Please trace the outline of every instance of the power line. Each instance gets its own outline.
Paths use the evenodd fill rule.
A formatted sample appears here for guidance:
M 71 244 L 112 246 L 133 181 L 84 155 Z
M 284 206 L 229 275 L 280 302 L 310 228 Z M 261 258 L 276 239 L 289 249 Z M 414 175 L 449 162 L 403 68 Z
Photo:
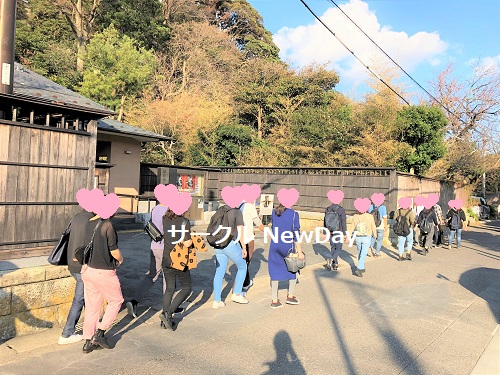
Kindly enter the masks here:
M 378 79 L 395 94 L 408 105 L 410 106 L 410 103 L 401 95 L 396 91 L 377 74 L 356 55 L 354 51 L 350 50 L 346 44 L 323 22 L 311 9 L 303 0 L 300 0 L 302 3 L 315 18 L 341 43 L 343 47 L 344 47 L 373 75 Z
M 344 16 L 348 18 L 356 27 L 387 57 L 408 77 L 420 88 L 431 98 L 436 102 L 443 108 L 451 115 L 457 119 L 462 122 L 464 121 L 460 119 L 453 113 L 441 102 L 430 93 L 422 86 L 393 59 L 370 37 L 367 33 L 342 10 L 333 0 L 327 0 L 337 7 Z

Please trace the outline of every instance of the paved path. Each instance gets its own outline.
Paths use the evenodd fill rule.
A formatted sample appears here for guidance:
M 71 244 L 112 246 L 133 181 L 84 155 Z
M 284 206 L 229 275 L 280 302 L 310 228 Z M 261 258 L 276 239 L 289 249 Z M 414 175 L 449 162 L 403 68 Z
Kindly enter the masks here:
M 468 374 L 500 374 L 499 354 L 493 338 L 500 320 L 500 222 L 492 222 L 465 233 L 462 248 L 449 250 L 442 248 L 434 249 L 425 257 L 414 251 L 413 261 L 397 262 L 395 249 L 385 249 L 382 258 L 367 258 L 365 277 L 359 278 L 352 275 L 356 249 L 350 248 L 342 253 L 342 263 L 339 272 L 327 272 L 323 266 L 327 248 L 320 244 L 304 246 L 308 264 L 300 276 L 296 292 L 301 304 L 270 310 L 270 290 L 266 262 L 268 246 L 262 244 L 262 235 L 258 236 L 256 254 L 251 266 L 255 284 L 249 291 L 250 305 L 238 305 L 228 300 L 227 306 L 219 310 L 211 310 L 211 285 L 215 269 L 213 251 L 199 254 L 200 265 L 193 273 L 193 294 L 175 332 L 160 329 L 158 315 L 161 304 L 161 282 L 156 283 L 139 312 L 142 316 L 133 320 L 122 310 L 112 331 L 113 336 L 110 341 L 117 344 L 113 350 L 101 350 L 85 355 L 81 352 L 82 343 L 62 347 L 55 344 L 61 329 L 54 329 L 10 340 L 0 346 L 0 374 L 86 374 L 90 372 L 105 374 L 154 374 L 160 372 L 187 374 Z M 143 233 L 120 233 L 120 245 L 126 260 L 119 273 L 125 298 L 129 298 L 148 265 L 148 239 Z M 230 267 L 226 276 L 230 281 L 236 268 Z M 230 283 L 223 293 L 229 294 Z M 286 291 L 280 290 L 282 299 Z

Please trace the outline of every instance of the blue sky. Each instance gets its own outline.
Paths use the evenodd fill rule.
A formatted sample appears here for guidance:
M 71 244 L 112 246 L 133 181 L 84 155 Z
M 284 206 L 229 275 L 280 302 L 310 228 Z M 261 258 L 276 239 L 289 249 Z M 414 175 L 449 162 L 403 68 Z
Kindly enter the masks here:
M 500 66 L 500 0 L 478 0 L 474 1 L 454 0 L 345 0 L 335 2 L 373 39 L 421 85 L 431 92 L 430 83 L 453 61 L 456 76 L 465 79 L 472 73 L 471 61 L 480 58 L 482 63 Z M 337 89 L 347 95 L 358 98 L 367 90 L 366 81 L 368 74 L 365 68 L 320 24 L 313 17 L 299 0 L 247 0 L 263 17 L 265 27 L 272 32 L 275 43 L 281 48 L 280 57 L 296 68 L 312 63 L 326 64 L 339 73 L 341 81 Z M 382 56 L 366 37 L 353 27 L 351 22 L 328 0 L 304 0 L 309 6 L 339 37 L 349 47 L 368 65 L 381 68 L 393 65 L 387 58 Z M 404 84 L 412 102 L 427 96 L 401 72 L 400 82 Z

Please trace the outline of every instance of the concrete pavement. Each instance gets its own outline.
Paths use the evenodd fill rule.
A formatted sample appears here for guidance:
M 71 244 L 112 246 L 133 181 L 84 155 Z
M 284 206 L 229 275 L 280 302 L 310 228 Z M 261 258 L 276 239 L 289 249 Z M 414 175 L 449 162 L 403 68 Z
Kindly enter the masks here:
M 199 266 L 193 273 L 193 293 L 185 312 L 177 317 L 178 327 L 175 332 L 160 329 L 158 314 L 161 307 L 161 281 L 156 283 L 139 309 L 140 317 L 132 320 L 123 309 L 111 331 L 111 342 L 117 344 L 113 350 L 101 350 L 85 355 L 80 351 L 84 342 L 60 347 L 56 343 L 61 329 L 52 329 L 40 333 L 14 338 L 0 345 L 0 374 L 82 374 L 90 371 L 105 374 L 152 374 L 158 371 L 185 374 L 461 374 L 500 374 L 498 325 L 500 318 L 500 221 L 488 223 L 463 234 L 464 241 L 461 249 L 434 248 L 426 257 L 414 252 L 412 261 L 397 262 L 395 248 L 386 248 L 381 258 L 368 258 L 364 278 L 352 276 L 356 255 L 355 247 L 344 250 L 339 272 L 326 271 L 323 266 L 327 249 L 323 244 L 304 245 L 308 265 L 300 275 L 296 293 L 301 305 L 286 305 L 276 310 L 270 309 L 270 289 L 266 263 L 268 245 L 263 244 L 261 233 L 257 239 L 257 250 L 251 265 L 255 285 L 249 290 L 249 305 L 238 305 L 227 299 L 227 306 L 219 310 L 211 310 L 212 281 L 215 270 L 213 251 L 198 254 Z M 148 236 L 137 232 L 121 233 L 118 238 L 126 261 L 118 271 L 125 300 L 131 297 L 133 290 L 148 267 L 149 257 Z M 235 269 L 232 265 L 226 276 L 228 283 L 222 295 L 228 295 Z M 285 299 L 286 290 L 280 290 L 280 298 Z

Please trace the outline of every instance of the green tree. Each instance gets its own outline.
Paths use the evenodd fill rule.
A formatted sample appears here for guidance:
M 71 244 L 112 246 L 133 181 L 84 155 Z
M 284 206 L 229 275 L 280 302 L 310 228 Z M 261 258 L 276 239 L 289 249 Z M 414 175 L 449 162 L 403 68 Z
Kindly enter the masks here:
M 132 39 L 126 36 L 121 36 L 115 28 L 111 26 L 101 33 L 95 35 L 87 47 L 83 80 L 79 91 L 83 95 L 92 99 L 115 110 L 119 107 L 120 112 L 118 120 L 123 116 L 125 98 L 136 98 L 151 80 L 154 70 L 155 59 L 153 53 L 141 47 L 137 47 L 137 43 Z
M 118 30 L 120 34 L 125 35 L 139 42 L 139 44 L 147 49 L 153 49 L 160 52 L 166 48 L 169 37 L 169 28 L 165 25 L 165 21 L 161 2 L 157 0 L 107 0 L 103 2 L 100 11 L 96 18 L 96 23 L 97 31 L 102 31 L 112 25 Z
M 398 141 L 406 143 L 412 147 L 412 152 L 402 156 L 397 163 L 398 169 L 409 172 L 413 169 L 416 174 L 424 174 L 429 168 L 433 162 L 441 158 L 445 154 L 446 150 L 444 143 L 444 136 L 447 124 L 447 120 L 441 109 L 435 106 L 428 106 L 420 105 L 416 106 L 406 107 L 399 111 L 397 115 L 396 127 L 394 135 Z

